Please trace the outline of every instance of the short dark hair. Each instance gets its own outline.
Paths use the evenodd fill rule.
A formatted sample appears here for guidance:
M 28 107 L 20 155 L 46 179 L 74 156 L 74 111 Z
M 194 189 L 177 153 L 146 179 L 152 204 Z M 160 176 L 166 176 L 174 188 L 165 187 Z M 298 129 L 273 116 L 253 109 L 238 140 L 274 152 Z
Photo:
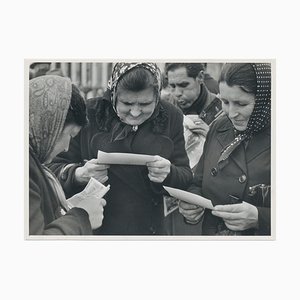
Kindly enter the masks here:
M 87 124 L 88 120 L 87 121 L 86 105 L 84 100 L 80 93 L 79 89 L 73 84 L 72 85 L 72 92 L 70 105 L 67 114 L 65 122 L 65 126 L 71 123 L 74 123 L 80 126 L 84 126 Z
M 205 69 L 203 64 L 201 63 L 166 63 L 165 67 L 165 71 L 166 75 L 169 71 L 172 71 L 182 67 L 186 68 L 187 74 L 189 77 L 196 78 L 199 74 L 199 73 Z
M 248 63 L 227 63 L 223 66 L 219 79 L 219 84 L 220 82 L 224 82 L 229 86 L 234 86 L 234 85 L 238 86 L 244 90 L 244 91 L 249 93 L 256 94 L 257 88 L 257 81 L 255 72 L 253 67 L 252 64 Z
M 150 87 L 153 87 L 155 95 L 158 96 L 159 94 L 159 83 L 155 81 L 155 76 L 148 70 L 141 67 L 137 67 L 132 69 L 123 75 L 120 79 L 117 86 L 117 92 L 118 94 L 118 89 L 120 89 L 132 91 L 141 91 Z

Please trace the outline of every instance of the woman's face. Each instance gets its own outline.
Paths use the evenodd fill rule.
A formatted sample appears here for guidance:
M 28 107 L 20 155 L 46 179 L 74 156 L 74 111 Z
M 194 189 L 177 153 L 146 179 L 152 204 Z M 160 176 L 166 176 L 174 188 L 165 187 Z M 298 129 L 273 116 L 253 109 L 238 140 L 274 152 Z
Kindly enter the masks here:
M 81 126 L 74 124 L 69 124 L 64 127 L 64 128 L 59 137 L 53 149 L 53 150 L 45 163 L 50 163 L 59 153 L 68 151 L 71 138 L 75 137 L 79 132 L 81 130 Z
M 246 130 L 248 122 L 253 111 L 255 103 L 255 95 L 244 91 L 238 86 L 234 86 L 230 87 L 225 82 L 221 82 L 219 86 L 220 90 L 220 97 L 222 101 L 222 106 L 223 110 L 227 115 L 231 121 L 233 125 L 238 131 L 242 131 Z
M 119 117 L 121 121 L 127 124 L 132 125 L 140 125 L 150 118 L 154 111 L 156 106 L 156 99 L 154 91 L 152 87 L 150 87 L 144 90 L 135 92 L 136 91 L 120 90 L 117 92 L 117 96 L 116 109 Z

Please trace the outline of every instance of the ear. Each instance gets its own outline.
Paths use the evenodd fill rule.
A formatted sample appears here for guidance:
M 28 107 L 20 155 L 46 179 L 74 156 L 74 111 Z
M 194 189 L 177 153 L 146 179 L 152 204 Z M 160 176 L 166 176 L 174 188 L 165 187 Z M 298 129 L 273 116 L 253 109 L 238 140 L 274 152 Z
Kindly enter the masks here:
M 198 79 L 199 83 L 203 83 L 204 81 L 204 70 L 201 70 L 198 75 L 196 79 L 197 81 Z

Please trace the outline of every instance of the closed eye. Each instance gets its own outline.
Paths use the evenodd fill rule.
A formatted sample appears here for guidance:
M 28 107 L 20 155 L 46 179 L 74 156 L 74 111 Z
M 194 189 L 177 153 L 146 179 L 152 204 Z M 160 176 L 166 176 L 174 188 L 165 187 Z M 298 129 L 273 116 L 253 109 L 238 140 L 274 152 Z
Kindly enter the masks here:
M 221 101 L 225 104 L 226 104 L 230 103 L 225 99 L 222 99 L 221 97 Z
M 140 103 L 140 106 L 146 106 L 151 104 L 153 102 L 148 102 L 144 103 Z
M 179 84 L 178 85 L 178 86 L 184 88 L 188 86 L 190 84 L 188 82 L 184 82 Z

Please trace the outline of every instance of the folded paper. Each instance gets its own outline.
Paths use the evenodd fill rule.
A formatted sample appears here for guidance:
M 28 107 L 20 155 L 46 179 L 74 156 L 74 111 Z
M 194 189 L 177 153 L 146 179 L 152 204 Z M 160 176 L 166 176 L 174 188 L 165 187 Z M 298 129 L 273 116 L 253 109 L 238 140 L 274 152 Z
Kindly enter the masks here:
M 91 178 L 88 183 L 84 190 L 81 192 L 68 199 L 67 200 L 68 206 L 70 210 L 72 207 L 76 207 L 83 199 L 90 197 L 94 197 L 101 198 L 107 193 L 110 188 L 110 185 L 106 186 L 101 183 L 97 180 L 93 178 Z
M 188 192 L 178 189 L 165 186 L 163 186 L 165 190 L 169 193 L 169 195 L 180 200 L 187 202 L 191 204 L 198 205 L 205 208 L 209 209 L 213 209 L 212 201 L 201 196 Z

